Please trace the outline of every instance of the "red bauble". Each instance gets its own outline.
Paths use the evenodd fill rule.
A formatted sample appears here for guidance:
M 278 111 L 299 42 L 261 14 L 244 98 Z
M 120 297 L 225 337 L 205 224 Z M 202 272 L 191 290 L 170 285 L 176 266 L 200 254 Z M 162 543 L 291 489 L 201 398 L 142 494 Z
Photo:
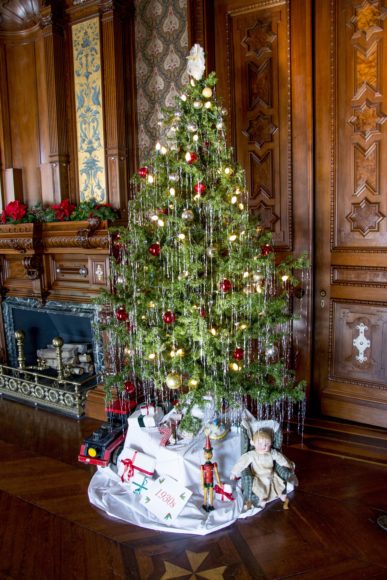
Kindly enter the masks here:
M 191 152 L 189 153 L 190 157 L 189 160 L 187 157 L 187 160 L 188 164 L 192 164 L 196 162 L 198 158 L 197 154 L 195 152 Z
M 176 316 L 173 312 L 169 310 L 170 311 L 165 312 L 163 316 L 163 321 L 167 324 L 171 324 L 175 322 L 176 320 Z
M 206 189 L 206 186 L 204 184 L 199 182 L 194 187 L 195 192 L 200 193 L 198 194 L 203 194 Z
M 272 251 L 273 253 L 273 247 L 271 245 L 267 244 L 261 248 L 261 252 L 262 256 L 268 256 Z
M 161 249 L 160 244 L 156 243 L 155 243 L 151 245 L 148 250 L 151 255 L 157 257 L 160 255 Z
M 219 287 L 222 292 L 227 293 L 231 291 L 233 286 L 232 285 L 231 281 L 227 279 L 223 279 L 219 284 Z
M 138 174 L 141 178 L 145 178 L 148 175 L 149 171 L 148 167 L 144 166 L 144 167 L 139 168 L 137 172 Z
M 200 311 L 200 316 L 204 318 L 206 318 L 207 317 L 207 313 L 205 309 L 203 308 L 201 308 Z
M 119 306 L 116 311 L 115 316 L 116 314 L 116 319 L 121 322 L 124 322 L 128 320 L 128 314 L 125 308 L 125 306 Z
M 134 383 L 132 381 L 128 380 L 124 382 L 124 388 L 126 393 L 130 395 L 133 395 L 136 391 L 136 387 Z
M 233 356 L 234 359 L 239 361 L 242 360 L 243 360 L 244 354 L 244 349 L 237 347 L 234 351 L 232 356 Z

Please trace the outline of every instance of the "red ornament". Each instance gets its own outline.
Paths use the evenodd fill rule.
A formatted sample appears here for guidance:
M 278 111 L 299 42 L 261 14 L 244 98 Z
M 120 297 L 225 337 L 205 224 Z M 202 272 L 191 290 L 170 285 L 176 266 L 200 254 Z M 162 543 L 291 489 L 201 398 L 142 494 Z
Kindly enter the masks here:
M 222 292 L 227 293 L 231 291 L 233 286 L 232 285 L 231 281 L 227 279 L 223 279 L 219 284 L 219 287 Z
M 273 247 L 271 245 L 267 244 L 261 248 L 261 252 L 262 256 L 268 256 L 272 251 L 273 253 Z
M 160 255 L 161 249 L 160 244 L 156 243 L 155 243 L 151 245 L 148 250 L 151 255 L 155 257 L 157 257 Z
M 165 312 L 163 316 L 163 321 L 167 324 L 171 324 L 175 322 L 176 320 L 176 316 L 173 312 L 169 310 L 170 311 Z
M 234 351 L 232 356 L 233 356 L 234 359 L 239 361 L 242 360 L 243 360 L 244 354 L 244 349 L 237 347 Z
M 197 154 L 195 152 L 192 152 L 188 153 L 186 158 L 188 163 L 188 164 L 192 164 L 196 162 L 198 158 Z M 189 158 L 188 156 L 189 154 Z
M 205 309 L 203 308 L 201 308 L 200 311 L 200 316 L 204 318 L 206 318 L 207 317 L 207 313 Z
M 149 171 L 148 167 L 144 166 L 144 167 L 139 168 L 137 172 L 138 174 L 141 178 L 145 178 L 148 175 Z
M 128 380 L 124 382 L 124 388 L 126 393 L 130 395 L 133 395 L 136 391 L 136 387 L 134 383 L 132 381 Z
M 206 189 L 206 187 L 203 183 L 199 182 L 194 187 L 195 192 L 197 192 L 199 194 L 203 194 Z
M 128 314 L 125 308 L 125 306 L 119 306 L 116 311 L 116 319 L 121 322 L 126 322 L 128 319 Z

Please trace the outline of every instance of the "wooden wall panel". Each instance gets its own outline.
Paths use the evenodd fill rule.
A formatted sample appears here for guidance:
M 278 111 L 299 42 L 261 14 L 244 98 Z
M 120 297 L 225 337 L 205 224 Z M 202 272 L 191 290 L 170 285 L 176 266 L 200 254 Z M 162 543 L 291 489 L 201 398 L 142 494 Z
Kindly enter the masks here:
M 316 4 L 315 32 L 316 36 L 315 85 L 316 139 L 316 248 L 314 401 L 316 413 L 386 427 L 387 379 L 385 367 L 387 307 L 386 301 L 387 267 L 387 149 L 386 145 L 387 61 L 383 56 L 387 45 L 387 0 L 331 0 Z
M 226 120 L 229 138 L 237 159 L 246 172 L 251 210 L 260 214 L 264 225 L 273 232 L 276 250 L 297 255 L 305 252 L 312 258 L 313 167 L 312 78 L 312 8 L 310 0 L 258 0 L 252 3 L 245 0 L 222 0 L 216 3 L 215 38 L 216 73 L 218 77 L 218 95 L 223 101 L 228 113 Z M 307 272 L 301 282 L 303 299 L 295 298 L 293 306 L 299 317 L 293 327 L 294 362 L 298 375 L 310 384 L 311 362 L 311 278 Z
M 17 169 L 23 169 L 23 191 L 28 202 L 33 203 L 41 199 L 40 174 L 39 168 L 41 163 L 40 150 L 39 117 L 39 110 L 36 78 L 37 78 L 35 43 L 31 41 L 18 44 L 8 45 L 6 51 L 8 82 L 10 128 L 12 155 L 12 166 Z

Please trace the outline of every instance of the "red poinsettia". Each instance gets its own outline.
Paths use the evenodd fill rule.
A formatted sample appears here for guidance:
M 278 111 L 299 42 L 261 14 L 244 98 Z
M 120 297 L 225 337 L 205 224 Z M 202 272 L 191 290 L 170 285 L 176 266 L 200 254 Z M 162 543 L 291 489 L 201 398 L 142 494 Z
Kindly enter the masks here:
M 6 223 L 11 221 L 15 222 L 20 221 L 26 216 L 27 212 L 27 205 L 21 202 L 16 200 L 8 203 L 2 213 L 1 218 L 2 223 Z
M 55 219 L 62 221 L 68 220 L 74 211 L 76 207 L 75 205 L 71 203 L 69 199 L 65 199 L 59 204 L 52 205 L 52 209 L 54 210 L 55 214 Z

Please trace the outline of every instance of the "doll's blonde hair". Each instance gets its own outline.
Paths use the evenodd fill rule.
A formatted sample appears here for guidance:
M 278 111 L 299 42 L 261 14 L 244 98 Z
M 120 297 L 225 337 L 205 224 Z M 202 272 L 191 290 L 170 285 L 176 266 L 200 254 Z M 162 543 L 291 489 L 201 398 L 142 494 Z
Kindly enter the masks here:
M 258 440 L 261 439 L 265 440 L 270 441 L 271 445 L 273 442 L 273 435 L 270 429 L 260 429 L 254 433 L 252 438 L 252 442 L 254 443 Z

